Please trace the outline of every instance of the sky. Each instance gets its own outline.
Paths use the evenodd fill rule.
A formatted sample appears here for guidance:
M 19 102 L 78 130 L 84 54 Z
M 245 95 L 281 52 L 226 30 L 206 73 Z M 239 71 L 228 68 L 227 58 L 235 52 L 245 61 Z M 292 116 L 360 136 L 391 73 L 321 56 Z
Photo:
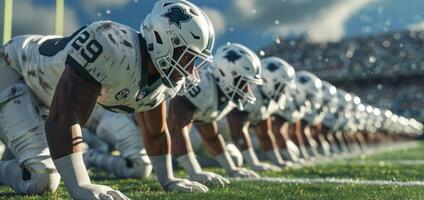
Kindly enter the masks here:
M 301 36 L 306 36 L 311 42 L 336 42 L 348 37 L 354 37 L 390 31 L 401 31 L 411 27 L 422 29 L 424 25 L 424 14 L 422 10 L 424 6 L 424 1 L 420 0 L 191 0 L 196 4 L 203 8 L 211 19 L 215 28 L 216 36 L 215 48 L 228 42 L 241 43 L 256 51 L 273 43 L 284 42 L 285 39 Z M 70 34 L 81 26 L 99 20 L 110 20 L 125 24 L 135 29 L 139 29 L 140 24 L 153 7 L 155 0 L 65 0 L 65 20 L 64 27 L 65 35 Z M 13 35 L 30 34 L 54 34 L 55 6 L 55 0 L 15 0 L 13 14 Z M 3 0 L 1 0 L 0 11 L 0 27 L 3 27 Z

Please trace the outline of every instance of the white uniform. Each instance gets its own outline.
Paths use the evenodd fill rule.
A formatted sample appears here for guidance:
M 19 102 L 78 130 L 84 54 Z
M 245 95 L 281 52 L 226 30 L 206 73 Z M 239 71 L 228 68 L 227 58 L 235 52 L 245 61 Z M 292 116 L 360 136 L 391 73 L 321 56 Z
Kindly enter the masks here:
M 246 105 L 245 111 L 248 113 L 249 119 L 251 125 L 256 125 L 261 121 L 266 119 L 271 116 L 274 112 L 278 111 L 279 107 L 277 103 L 276 102 L 265 97 L 261 91 L 260 90 L 259 86 L 257 86 L 253 88 L 253 92 L 256 98 L 256 101 L 252 104 L 250 104 Z
M 25 82 L 42 102 L 45 106 L 49 107 L 54 91 L 56 85 L 65 67 L 65 63 L 74 67 L 74 69 L 87 78 L 102 85 L 101 94 L 97 99 L 97 103 L 110 110 L 120 112 L 139 112 L 148 110 L 153 108 L 160 104 L 166 97 L 175 95 L 174 91 L 164 86 L 159 79 L 150 86 L 145 97 L 137 101 L 136 95 L 139 90 L 141 82 L 141 73 L 142 67 L 140 48 L 140 39 L 138 33 L 130 27 L 110 21 L 101 21 L 93 23 L 86 27 L 81 29 L 72 36 L 61 39 L 56 36 L 24 36 L 15 38 L 10 44 L 6 46 L 5 52 L 12 60 L 12 67 L 24 78 Z
M 226 115 L 234 108 L 235 108 L 235 104 L 230 101 L 218 87 L 215 81 L 213 76 L 207 71 L 203 71 L 200 75 L 201 82 L 185 94 L 185 96 L 196 108 L 193 118 L 193 122 L 199 122 L 206 123 L 214 121 L 218 121 Z
M 51 159 L 44 132 L 44 120 L 42 111 L 49 107 L 58 81 L 66 65 L 71 66 L 81 76 L 92 83 L 101 85 L 101 93 L 96 102 L 110 110 L 120 112 L 139 112 L 148 110 L 155 107 L 168 97 L 175 95 L 174 90 L 168 88 L 163 85 L 160 79 L 149 81 L 141 77 L 147 77 L 147 65 L 143 65 L 141 52 L 140 35 L 130 27 L 109 21 L 101 21 L 82 28 L 69 37 L 30 35 L 16 37 L 0 49 L 0 138 L 11 150 L 18 161 L 2 165 L 12 168 L 16 165 L 22 165 L 33 174 L 32 178 L 37 178 L 39 174 L 43 174 L 45 185 L 41 185 L 42 180 L 22 180 L 7 176 L 14 173 L 5 170 L 0 171 L 0 182 L 11 186 L 19 193 L 42 193 L 48 191 L 54 191 L 59 183 L 59 176 L 54 170 L 54 166 Z M 137 96 L 139 88 L 145 86 L 143 92 L 143 97 L 138 101 Z M 148 82 L 153 83 L 147 87 Z

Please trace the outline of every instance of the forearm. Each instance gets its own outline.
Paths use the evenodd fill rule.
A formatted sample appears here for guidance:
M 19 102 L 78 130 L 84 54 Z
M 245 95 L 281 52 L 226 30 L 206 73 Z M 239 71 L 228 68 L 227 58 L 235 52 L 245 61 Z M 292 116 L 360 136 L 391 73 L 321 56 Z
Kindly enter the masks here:
M 274 149 L 278 149 L 278 147 L 276 143 L 275 139 L 271 131 L 262 130 L 257 128 L 255 128 L 257 137 L 261 146 L 262 150 L 266 151 Z
M 231 137 L 233 141 L 239 150 L 242 151 L 253 147 L 250 137 L 247 130 L 243 131 L 237 132 L 231 132 Z
M 177 128 L 170 127 L 170 134 L 172 142 L 172 153 L 177 157 L 187 154 L 193 151 L 189 135 L 189 130 L 186 130 L 189 128 L 181 128 L 175 127 Z
M 143 140 L 146 150 L 147 154 L 150 156 L 157 156 L 161 155 L 170 154 L 171 152 L 171 146 L 170 135 L 167 129 L 164 130 L 156 134 L 151 134 L 150 135 L 148 131 L 143 131 L 142 136 L 143 134 Z
M 225 147 L 225 143 L 224 139 L 220 133 L 218 131 L 217 123 L 213 122 L 212 123 L 208 123 L 196 124 L 196 127 L 204 142 L 209 153 L 214 157 L 224 152 Z
M 225 142 L 222 136 L 222 135 L 219 134 L 214 137 L 210 139 L 206 140 L 205 139 L 205 144 L 208 151 L 213 157 L 217 156 L 219 154 L 223 153 L 225 148 Z

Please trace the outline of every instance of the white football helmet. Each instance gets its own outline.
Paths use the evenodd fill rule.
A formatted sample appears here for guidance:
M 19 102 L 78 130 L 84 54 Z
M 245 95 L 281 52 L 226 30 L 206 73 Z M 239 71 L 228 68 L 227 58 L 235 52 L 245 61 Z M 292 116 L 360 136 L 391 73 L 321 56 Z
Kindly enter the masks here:
M 261 64 L 257 55 L 245 46 L 238 44 L 227 44 L 218 48 L 213 58 L 213 62 L 209 68 L 215 79 L 217 84 L 222 91 L 230 100 L 236 104 L 239 109 L 243 110 L 245 105 L 248 103 L 253 103 L 256 99 L 251 89 L 251 84 L 262 85 L 261 72 Z
M 301 71 L 296 74 L 296 87 L 299 92 L 295 96 L 295 101 L 298 103 L 305 102 L 307 108 L 305 114 L 303 118 L 305 120 L 310 124 L 316 124 L 319 119 L 316 117 L 321 117 L 320 115 L 321 111 L 320 110 L 322 106 L 323 101 L 323 97 L 322 84 L 321 80 L 311 73 L 306 71 Z
M 322 81 L 323 87 L 323 98 L 324 112 L 329 112 L 333 113 L 336 112 L 338 102 L 337 93 L 337 88 L 328 82 L 324 81 Z
M 261 90 L 266 97 L 279 103 L 279 107 L 284 107 L 286 103 L 290 91 L 295 89 L 295 71 L 292 66 L 282 59 L 277 57 L 269 57 L 261 60 L 262 68 L 262 78 L 264 83 L 261 87 Z
M 163 84 L 179 93 L 180 95 L 191 87 L 197 85 L 199 78 L 197 72 L 201 67 L 211 62 L 212 58 L 211 52 L 213 47 L 215 35 L 214 30 L 210 21 L 206 14 L 197 6 L 185 0 L 161 0 L 156 2 L 152 10 L 141 24 L 140 32 L 145 39 L 147 44 L 147 49 L 153 62 L 161 77 Z M 182 78 L 181 81 L 177 81 L 172 78 L 173 73 Z M 178 91 L 178 83 L 184 83 L 182 92 Z

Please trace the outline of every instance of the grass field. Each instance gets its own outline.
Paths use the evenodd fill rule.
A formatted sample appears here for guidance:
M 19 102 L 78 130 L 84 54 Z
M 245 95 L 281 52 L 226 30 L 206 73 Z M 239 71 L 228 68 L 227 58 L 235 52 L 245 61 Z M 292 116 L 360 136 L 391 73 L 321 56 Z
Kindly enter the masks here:
M 98 178 L 94 178 L 93 182 L 108 185 L 123 192 L 132 199 L 259 199 L 349 199 L 424 199 L 424 142 L 416 145 L 410 145 L 406 148 L 394 150 L 387 150 L 377 153 L 346 158 L 340 158 L 325 162 L 296 168 L 287 168 L 279 172 L 270 172 L 260 173 L 264 177 L 271 178 L 252 181 L 234 181 L 228 186 L 224 188 L 217 187 L 211 188 L 209 193 L 200 194 L 167 193 L 162 191 L 158 183 L 152 178 L 144 180 L 130 180 Z M 42 196 L 24 196 L 15 194 L 12 190 L 6 187 L 0 186 L 0 199 L 70 199 L 62 184 L 56 193 Z M 223 174 L 221 169 L 206 169 L 215 172 Z M 183 172 L 177 171 L 178 176 L 184 176 Z

